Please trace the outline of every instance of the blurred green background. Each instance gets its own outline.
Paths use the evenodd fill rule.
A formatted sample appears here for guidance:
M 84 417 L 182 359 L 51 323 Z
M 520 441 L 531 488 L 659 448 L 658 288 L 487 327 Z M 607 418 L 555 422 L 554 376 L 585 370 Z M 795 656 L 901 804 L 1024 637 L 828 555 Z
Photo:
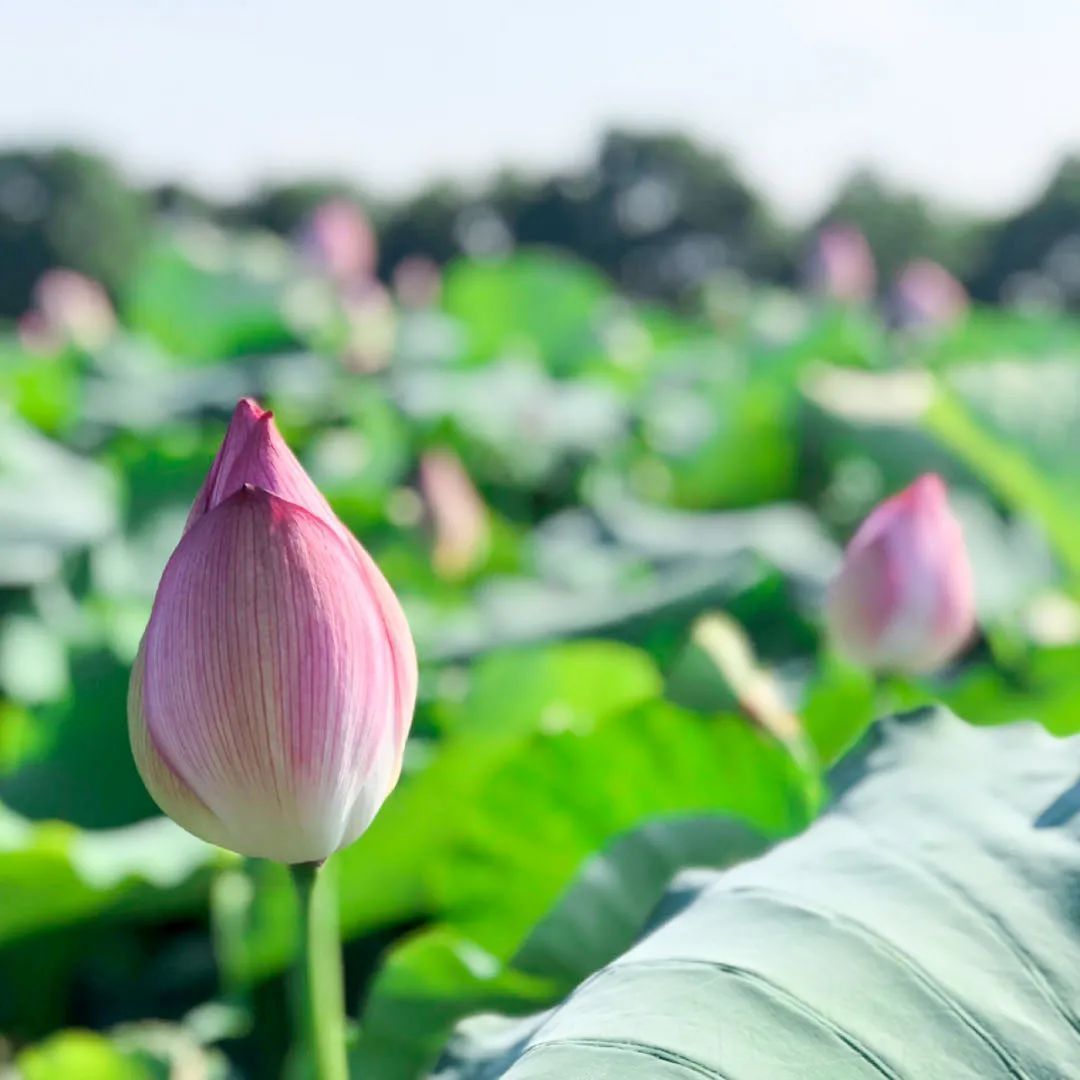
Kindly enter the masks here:
M 2 177 L 31 177 L 50 193 L 2 260 L 10 320 L 0 335 L 0 1022 L 4 1051 L 29 1077 L 181 1075 L 279 1075 L 287 1045 L 285 968 L 295 947 L 293 899 L 283 872 L 213 851 L 157 816 L 132 766 L 124 724 L 127 675 L 162 568 L 239 395 L 254 394 L 270 408 L 316 482 L 382 566 L 406 606 L 422 658 L 421 698 L 402 783 L 366 836 L 338 858 L 351 1014 L 361 1021 L 354 1059 L 376 1077 L 413 1077 L 432 1061 L 455 1018 L 485 1008 L 522 1012 L 553 1000 L 619 946 L 600 941 L 586 961 L 521 962 L 551 947 L 587 862 L 645 823 L 727 811 L 773 838 L 799 830 L 821 807 L 823 773 L 878 712 L 938 696 L 977 724 L 1034 715 L 1058 734 L 1078 728 L 1080 493 L 1072 465 L 1080 422 L 1080 328 L 1066 312 L 956 303 L 905 305 L 861 282 L 866 299 L 831 297 L 847 280 L 811 256 L 807 284 L 783 284 L 727 265 L 663 301 L 632 289 L 619 261 L 597 266 L 585 250 L 520 243 L 504 215 L 494 249 L 470 255 L 422 239 L 390 256 L 356 204 L 314 187 L 266 198 L 244 216 L 160 204 L 122 185 L 101 161 L 60 152 L 6 157 Z M 928 468 L 949 478 L 976 564 L 982 634 L 960 663 L 932 683 L 874 683 L 826 652 L 818 605 L 843 540 L 873 503 Z M 656 878 L 632 898 L 638 927 L 672 870 L 722 854 L 702 840 L 665 845 Z M 747 700 L 748 665 L 765 667 L 792 716 Z M 716 239 L 751 231 L 758 211 L 744 201 L 712 225 Z M 681 142 L 620 136 L 623 146 L 686 146 Z M 57 264 L 107 281 L 109 293 Z M 55 221 L 78 221 L 76 242 Z
M 0 151 L 0 1074 L 33 1079 L 278 1077 L 288 1066 L 288 967 L 296 946 L 296 904 L 283 869 L 210 849 L 158 815 L 131 763 L 124 716 L 128 674 L 159 578 L 238 397 L 252 394 L 268 407 L 317 484 L 382 567 L 406 608 L 421 658 L 420 700 L 401 784 L 364 837 L 330 864 L 339 883 L 354 1064 L 359 1076 L 409 1080 L 430 1068 L 457 1020 L 482 1010 L 524 1014 L 552 1003 L 628 945 L 677 869 L 740 859 L 804 828 L 823 808 L 829 767 L 884 713 L 937 698 L 975 725 L 1033 717 L 1057 735 L 1080 731 L 1080 321 L 1080 160 L 1069 157 L 1030 202 L 999 216 L 952 210 L 863 169 L 808 223 L 792 226 L 724 154 L 679 133 L 612 129 L 573 170 L 502 173 L 476 184 L 435 183 L 406 198 L 377 197 L 338 177 L 273 183 L 238 198 L 211 197 L 182 183 L 136 183 L 104 155 L 68 148 Z M 930 469 L 947 478 L 976 566 L 980 635 L 952 668 L 930 679 L 876 681 L 831 653 L 821 633 L 821 594 L 854 527 L 876 502 Z M 600 893 L 621 912 L 618 921 L 593 918 Z

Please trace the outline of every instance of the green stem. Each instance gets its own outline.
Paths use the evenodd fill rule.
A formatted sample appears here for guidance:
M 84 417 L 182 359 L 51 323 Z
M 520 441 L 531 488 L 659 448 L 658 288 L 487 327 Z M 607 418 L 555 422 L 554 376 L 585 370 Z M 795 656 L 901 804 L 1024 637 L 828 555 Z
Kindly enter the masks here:
M 297 987 L 297 1035 L 302 1038 L 310 1075 L 317 1080 L 348 1080 L 345 1044 L 344 995 L 336 899 L 332 880 L 327 880 L 327 873 L 314 864 L 303 864 L 290 867 L 300 903 L 301 941 L 296 963 Z

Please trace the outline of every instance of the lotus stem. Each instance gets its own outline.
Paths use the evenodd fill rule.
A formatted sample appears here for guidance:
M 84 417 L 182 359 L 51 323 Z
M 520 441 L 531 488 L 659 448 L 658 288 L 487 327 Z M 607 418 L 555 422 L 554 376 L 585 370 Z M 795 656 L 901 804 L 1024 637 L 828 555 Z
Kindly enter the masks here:
M 292 865 L 291 870 L 299 901 L 300 915 L 300 943 L 296 960 L 296 1038 L 302 1042 L 301 1060 L 307 1061 L 309 1075 L 318 1080 L 349 1080 L 345 1045 L 344 992 L 336 898 L 333 878 L 318 863 Z

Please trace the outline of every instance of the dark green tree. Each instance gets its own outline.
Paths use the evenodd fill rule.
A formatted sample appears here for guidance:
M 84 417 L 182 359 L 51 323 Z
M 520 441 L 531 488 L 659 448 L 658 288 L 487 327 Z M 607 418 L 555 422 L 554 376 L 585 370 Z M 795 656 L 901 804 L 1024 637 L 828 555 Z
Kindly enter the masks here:
M 973 277 L 972 286 L 976 295 L 988 301 L 997 301 L 1010 277 L 1021 271 L 1045 271 L 1047 261 L 1056 247 L 1068 238 L 1080 236 L 1080 156 L 1070 156 L 1060 166 L 1046 187 L 1035 200 L 1015 214 L 1005 219 L 991 232 L 985 256 Z
M 134 269 L 148 236 L 151 221 L 148 199 L 128 185 L 116 169 L 102 157 L 67 147 L 44 151 L 14 150 L 0 153 L 0 309 L 0 316 L 16 316 L 26 309 L 34 283 L 45 270 L 58 266 L 77 270 L 103 283 L 114 296 L 119 294 Z

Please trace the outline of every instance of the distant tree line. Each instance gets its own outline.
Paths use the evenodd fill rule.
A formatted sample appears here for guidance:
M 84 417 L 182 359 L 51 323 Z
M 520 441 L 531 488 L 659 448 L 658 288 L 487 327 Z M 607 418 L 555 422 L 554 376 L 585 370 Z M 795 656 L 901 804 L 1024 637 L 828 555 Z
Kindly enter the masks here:
M 505 171 L 476 188 L 443 181 L 396 201 L 373 198 L 350 181 L 314 179 L 265 186 L 243 200 L 224 204 L 175 183 L 144 190 L 130 184 L 113 163 L 98 155 L 68 148 L 0 152 L 0 315 L 14 316 L 26 308 L 34 281 L 50 266 L 64 266 L 90 274 L 117 296 L 136 269 L 156 215 L 198 215 L 227 226 L 268 229 L 285 236 L 294 234 L 315 206 L 333 196 L 354 199 L 367 210 L 379 234 L 381 272 L 387 273 L 405 256 L 424 253 L 442 262 L 461 252 L 492 250 L 510 243 L 553 245 L 594 263 L 633 293 L 678 301 L 715 272 L 732 269 L 754 278 L 788 284 L 797 282 L 809 242 L 824 222 L 843 222 L 859 228 L 870 241 L 883 282 L 913 257 L 933 258 L 960 279 L 976 298 L 990 303 L 1032 295 L 1073 308 L 1080 306 L 1080 157 L 1067 159 L 1032 204 L 999 219 L 985 219 L 942 208 L 865 170 L 852 175 L 819 218 L 798 229 L 783 224 L 726 155 L 704 148 L 681 134 L 611 131 L 601 138 L 590 161 L 578 169 L 540 177 Z

